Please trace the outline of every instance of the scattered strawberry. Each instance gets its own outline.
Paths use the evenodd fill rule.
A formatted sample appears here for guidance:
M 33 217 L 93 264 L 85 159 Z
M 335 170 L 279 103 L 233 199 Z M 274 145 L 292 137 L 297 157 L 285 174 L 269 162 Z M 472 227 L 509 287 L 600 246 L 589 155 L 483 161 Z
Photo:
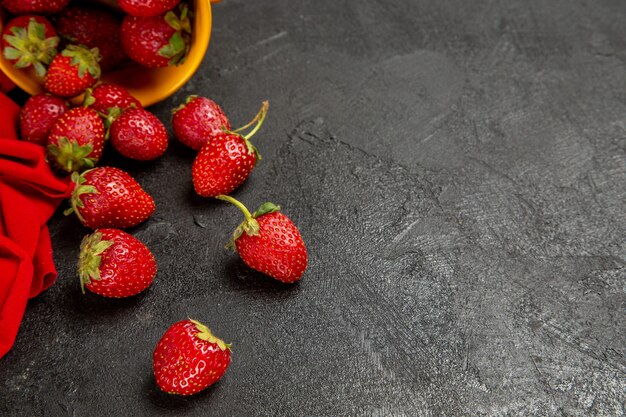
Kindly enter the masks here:
M 36 73 L 39 77 L 43 77 L 46 72 L 46 66 L 50 64 L 54 57 L 58 53 L 56 49 L 60 40 L 55 29 L 49 21 L 44 16 L 28 15 L 22 15 L 14 18 L 8 22 L 3 31 L 2 40 L 3 55 L 7 59 L 17 68 L 26 68 L 32 65 Z
M 98 62 L 100 58 L 97 48 L 89 49 L 79 46 L 69 45 L 59 54 L 53 59 L 49 67 L 48 72 L 44 80 L 44 86 L 46 90 L 58 96 L 65 97 L 73 97 L 83 92 L 89 87 L 93 85 L 99 79 L 101 72 Z
M 279 211 L 280 207 L 270 203 L 265 203 L 252 215 L 243 204 L 229 196 L 221 195 L 216 198 L 232 203 L 244 213 L 245 219 L 235 230 L 230 246 L 235 248 L 244 262 L 253 269 L 268 275 L 285 283 L 293 283 L 301 278 L 307 266 L 307 253 L 305 245 L 299 231 L 290 219 Z
M 230 363 L 231 355 L 230 344 L 225 343 L 214 335 L 206 326 L 195 320 L 189 319 L 175 323 L 169 328 L 158 342 L 153 355 L 153 369 L 157 384 L 162 390 L 170 394 L 189 395 L 199 392 L 213 384 L 222 377 Z
M 2 0 L 1 5 L 11 13 L 17 15 L 33 13 L 36 14 L 49 14 L 58 13 L 70 3 L 70 0 Z
M 43 93 L 29 98 L 20 111 L 19 120 L 21 139 L 26 141 L 44 146 L 47 144 L 48 135 L 57 119 L 69 109 L 69 105 L 64 99 Z
M 144 221 L 151 216 L 155 209 L 154 201 L 129 174 L 117 168 L 111 167 L 97 167 L 81 174 L 73 173 L 72 180 L 75 185 L 71 198 L 71 208 L 65 211 L 65 215 L 75 212 L 82 224 L 87 227 L 94 229 L 106 227 L 118 228 L 122 229 L 134 226 Z
M 122 113 L 119 117 L 115 118 L 110 128 L 110 140 L 113 147 L 121 154 L 129 158 L 143 161 L 147 160 L 151 160 L 163 155 L 167 148 L 168 142 L 167 130 L 158 118 L 148 111 L 144 109 L 136 109 L 130 108 Z
M 269 105 L 266 101 L 257 115 L 249 125 L 256 122 L 255 128 L 245 136 L 232 132 L 224 132 L 212 138 L 200 151 L 193 162 L 192 171 L 192 178 L 195 190 L 202 197 L 214 197 L 221 194 L 229 194 L 246 180 L 260 156 L 256 148 L 249 142 L 249 138 L 253 136 L 263 123 Z
M 126 232 L 116 229 L 105 228 L 96 230 L 93 234 L 87 236 L 82 240 L 78 266 L 81 288 L 84 294 L 86 288 L 95 293 L 107 297 L 120 298 L 135 295 L 146 289 L 152 283 L 157 271 L 156 261 L 150 250 L 140 241 Z
M 149 17 L 139 17 L 128 15 L 124 18 L 121 31 L 123 48 L 127 55 L 133 60 L 144 66 L 151 68 L 165 67 L 169 65 L 180 65 L 186 57 L 190 47 L 191 35 L 191 27 L 187 5 L 182 4 L 178 14 L 173 11 L 169 11 L 164 15 Z
M 101 58 L 99 63 L 102 71 L 108 71 L 123 62 L 127 58 L 121 46 L 121 19 L 118 19 L 114 14 L 104 10 L 85 7 L 72 6 L 63 10 L 59 16 L 56 23 L 56 27 L 60 35 L 72 44 L 83 45 L 89 48 L 98 48 Z
M 134 16 L 140 16 L 144 17 L 157 16 L 175 8 L 181 0 L 118 0 L 119 5 L 127 14 Z
M 140 102 L 127 91 L 124 87 L 114 84 L 106 83 L 102 83 L 91 89 L 87 89 L 85 94 L 84 105 L 88 106 L 100 113 L 105 115 L 109 113 L 110 109 L 117 108 L 121 110 L 125 110 L 131 107 L 139 108 L 143 108 Z
M 76 107 L 64 113 L 54 122 L 47 140 L 49 154 L 57 167 L 67 172 L 78 171 L 94 167 L 103 153 L 105 131 L 103 122 L 97 112 L 90 108 Z
M 224 129 L 228 130 L 232 129 L 230 123 L 220 106 L 208 98 L 192 95 L 186 98 L 186 102 L 173 110 L 172 126 L 176 137 L 183 144 L 197 151 L 198 151 L 208 142 L 214 137 L 224 133 Z

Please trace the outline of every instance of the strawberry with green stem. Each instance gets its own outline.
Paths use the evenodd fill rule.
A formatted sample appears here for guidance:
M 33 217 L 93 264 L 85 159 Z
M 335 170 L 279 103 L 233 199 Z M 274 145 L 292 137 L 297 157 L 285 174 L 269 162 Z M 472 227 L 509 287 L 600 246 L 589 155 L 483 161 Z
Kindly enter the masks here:
M 297 228 L 290 219 L 279 211 L 281 207 L 268 202 L 261 205 L 258 210 L 252 213 L 239 201 L 229 196 L 219 195 L 218 199 L 229 202 L 241 210 L 245 218 L 243 222 L 236 228 L 231 241 L 228 246 L 235 249 L 246 264 L 253 269 L 270 276 L 284 283 L 292 283 L 298 281 L 302 276 L 307 267 L 308 259 L 306 248 L 303 240 Z
M 248 124 L 234 131 L 225 131 L 212 138 L 199 152 L 192 165 L 192 179 L 195 191 L 202 197 L 213 197 L 223 194 L 229 194 L 238 187 L 247 179 L 257 162 L 261 157 L 255 146 L 250 142 L 250 138 L 259 130 L 267 114 L 269 103 L 265 101 L 256 117 Z M 244 136 L 238 133 L 246 129 L 256 123 L 255 127 Z
M 47 147 L 49 158 L 57 167 L 66 172 L 81 171 L 88 168 L 93 168 L 100 158 L 102 154 L 104 146 L 105 129 L 102 120 L 95 110 L 83 107 L 76 107 L 64 113 L 54 122 L 47 140 Z
M 200 392 L 216 382 L 223 376 L 231 361 L 231 345 L 214 335 L 208 327 L 196 320 L 188 319 L 173 324 L 164 334 L 157 344 L 153 354 L 153 370 L 158 387 L 167 393 L 182 395 L 190 395 Z
M 73 172 L 72 179 L 74 186 L 71 198 L 71 208 L 64 211 L 65 216 L 75 213 L 81 223 L 85 226 L 93 229 L 102 228 L 125 228 L 132 227 L 141 223 L 149 218 L 155 210 L 154 200 L 139 184 L 135 179 L 123 170 L 113 167 L 98 167 L 79 174 Z
M 101 69 L 98 63 L 100 56 L 97 48 L 88 49 L 81 46 L 69 45 L 59 54 L 55 56 L 50 65 L 44 80 L 44 88 L 51 93 L 61 97 L 73 97 L 82 93 L 89 87 L 95 84 L 100 77 L 101 73 Z
M 139 17 L 127 15 L 123 21 L 121 30 L 122 46 L 127 55 L 134 61 L 149 68 L 155 68 L 178 65 L 183 63 L 189 51 L 191 40 L 191 23 L 187 4 L 181 4 L 178 13 L 170 11 L 163 15 L 151 17 Z
M 78 269 L 82 292 L 85 293 L 85 288 L 97 294 L 107 297 L 117 298 L 133 296 L 141 292 L 150 286 L 157 272 L 157 267 L 154 255 L 143 243 L 131 235 L 118 229 L 104 228 L 97 230 L 83 239 L 79 256 Z
M 13 63 L 16 68 L 26 68 L 32 66 L 37 76 L 44 77 L 46 70 L 46 66 L 50 64 L 57 53 L 57 49 L 60 39 L 51 23 L 44 16 L 30 15 L 22 15 L 14 18 L 8 22 L 3 31 L 2 40 L 3 54 L 6 59 Z
M 193 95 L 189 95 L 185 102 L 173 110 L 172 125 L 174 134 L 179 141 L 185 145 L 197 151 L 198 151 L 211 140 L 216 136 L 221 134 L 226 130 L 231 130 L 231 125 L 224 112 L 219 105 L 209 98 Z

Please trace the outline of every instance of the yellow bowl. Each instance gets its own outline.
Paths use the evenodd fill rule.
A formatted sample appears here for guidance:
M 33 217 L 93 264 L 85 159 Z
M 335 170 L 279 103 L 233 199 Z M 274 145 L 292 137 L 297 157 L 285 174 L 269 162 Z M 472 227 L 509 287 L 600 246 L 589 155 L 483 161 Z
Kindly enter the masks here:
M 134 63 L 130 63 L 117 70 L 103 74 L 102 81 L 114 83 L 123 86 L 141 102 L 143 106 L 149 106 L 165 99 L 173 94 L 188 81 L 198 68 L 204 56 L 209 44 L 212 23 L 211 4 L 214 0 L 193 0 L 193 6 L 192 41 L 189 53 L 184 63 L 178 66 L 153 69 L 146 68 Z M 0 70 L 6 74 L 16 85 L 31 95 L 43 92 L 43 81 L 36 76 L 31 68 L 25 69 L 17 69 L 0 54 Z M 0 25 L 0 32 L 5 19 L 4 15 Z

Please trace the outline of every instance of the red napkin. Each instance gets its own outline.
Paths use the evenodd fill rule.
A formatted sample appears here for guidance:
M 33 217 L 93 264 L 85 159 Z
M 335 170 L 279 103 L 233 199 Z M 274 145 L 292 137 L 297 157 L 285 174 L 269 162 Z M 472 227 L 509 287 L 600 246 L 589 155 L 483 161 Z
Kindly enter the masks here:
M 56 176 L 45 161 L 44 147 L 17 140 L 16 128 L 19 108 L 15 103 L 0 93 L 0 358 L 6 354 L 13 344 L 29 298 L 34 297 L 47 288 L 55 281 L 57 274 L 53 263 L 51 243 L 46 223 L 53 214 L 60 202 L 69 196 L 73 187 L 69 178 L 61 178 Z

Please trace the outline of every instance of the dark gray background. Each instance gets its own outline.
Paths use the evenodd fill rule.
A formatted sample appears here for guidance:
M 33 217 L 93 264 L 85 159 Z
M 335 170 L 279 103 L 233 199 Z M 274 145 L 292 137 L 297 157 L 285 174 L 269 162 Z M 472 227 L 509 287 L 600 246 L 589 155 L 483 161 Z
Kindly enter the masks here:
M 132 231 L 154 251 L 160 269 L 153 287 L 138 297 L 118 302 L 81 294 L 74 266 L 84 228 L 58 213 L 51 222 L 59 280 L 51 289 L 30 303 L 14 348 L 0 363 L 0 414 L 10 416 L 227 416 L 604 415 L 624 415 L 625 390 L 625 347 L 626 103 L 626 6 L 623 1 L 442 1 L 226 0 L 214 8 L 214 29 L 209 53 L 194 79 L 169 100 L 152 109 L 169 125 L 169 111 L 191 93 L 206 95 L 221 103 L 236 127 L 253 117 L 263 99 L 271 100 L 270 117 L 254 140 L 264 157 L 246 184 L 234 194 L 252 209 L 267 200 L 277 203 L 298 224 L 309 249 L 310 267 L 299 285 L 284 286 L 253 272 L 222 247 L 242 216 L 233 206 L 195 197 L 189 180 L 193 153 L 173 141 L 166 157 L 150 164 L 108 159 L 131 172 L 155 198 L 158 209 L 148 222 Z M 221 382 L 192 398 L 169 397 L 156 389 L 151 366 L 152 348 L 169 325 L 188 316 L 201 320 L 233 346 L 233 362 Z

